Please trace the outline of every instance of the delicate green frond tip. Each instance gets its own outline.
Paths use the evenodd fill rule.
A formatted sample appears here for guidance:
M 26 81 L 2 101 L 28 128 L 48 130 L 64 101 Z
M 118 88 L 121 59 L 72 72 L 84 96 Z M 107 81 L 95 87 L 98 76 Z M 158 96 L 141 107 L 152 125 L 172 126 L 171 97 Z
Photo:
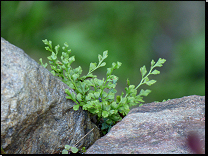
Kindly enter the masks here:
M 160 57 L 158 61 L 155 65 L 155 67 L 162 67 L 166 60 L 161 58 Z

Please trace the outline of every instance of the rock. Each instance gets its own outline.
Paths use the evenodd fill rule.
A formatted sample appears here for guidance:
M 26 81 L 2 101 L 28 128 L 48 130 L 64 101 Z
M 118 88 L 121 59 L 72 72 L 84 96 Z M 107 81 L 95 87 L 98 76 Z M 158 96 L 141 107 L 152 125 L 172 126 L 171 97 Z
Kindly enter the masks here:
M 112 127 L 108 134 L 104 136 L 98 140 L 87 150 L 86 154 L 128 154 L 132 153 L 137 154 L 162 154 L 191 153 L 195 153 L 188 147 L 187 138 L 191 133 L 195 133 L 199 136 L 200 144 L 202 153 L 205 153 L 205 110 L 205 96 L 198 96 L 195 95 L 191 96 L 187 96 L 182 98 L 174 99 L 165 102 L 153 103 L 144 104 L 143 106 L 132 109 L 126 117 L 121 121 Z M 196 140 L 193 135 L 189 140 Z
M 32 59 L 22 50 L 6 41 L 5 39 L 1 38 L 1 146 L 7 154 L 12 154 L 52 154 L 61 152 L 66 144 L 71 145 L 75 144 L 88 132 L 94 127 L 93 131 L 78 143 L 77 147 L 85 147 L 87 148 L 95 142 L 100 136 L 99 130 L 96 125 L 91 122 L 88 112 L 82 110 L 74 111 L 73 108 L 74 103 L 70 100 L 66 99 L 65 89 L 67 88 L 71 91 L 74 91 L 60 80 L 53 76 L 48 70 L 41 66 Z

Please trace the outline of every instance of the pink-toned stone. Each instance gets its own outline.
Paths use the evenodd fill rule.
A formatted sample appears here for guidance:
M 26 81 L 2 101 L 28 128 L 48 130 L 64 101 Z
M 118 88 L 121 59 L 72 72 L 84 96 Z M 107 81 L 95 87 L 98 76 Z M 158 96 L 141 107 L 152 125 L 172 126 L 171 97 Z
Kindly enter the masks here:
M 187 141 L 187 137 L 190 133 L 195 132 L 199 137 L 201 145 L 201 150 L 204 154 L 205 140 L 205 96 L 200 96 L 194 95 L 192 96 L 187 96 L 182 98 L 174 99 L 165 102 L 153 103 L 144 104 L 143 106 L 132 109 L 126 117 L 120 122 L 113 126 L 109 133 L 95 142 L 86 152 L 88 154 L 132 154 L 130 153 L 139 154 L 159 154 L 193 153 L 193 151 L 189 149 Z

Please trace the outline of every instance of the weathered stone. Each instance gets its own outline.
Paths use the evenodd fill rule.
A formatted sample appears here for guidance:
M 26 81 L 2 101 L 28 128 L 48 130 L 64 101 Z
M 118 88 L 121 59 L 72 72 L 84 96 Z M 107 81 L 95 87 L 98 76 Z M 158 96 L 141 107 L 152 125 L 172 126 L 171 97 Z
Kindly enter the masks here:
M 205 97 L 193 95 L 177 99 L 173 99 L 165 102 L 153 103 L 144 104 L 143 106 L 132 109 L 129 113 L 123 120 L 112 127 L 108 134 L 98 140 L 87 150 L 86 154 L 113 154 L 117 153 L 124 154 L 130 153 L 151 154 L 163 154 L 186 153 L 194 153 L 188 148 L 187 141 L 187 137 L 190 133 L 194 133 L 198 135 L 201 142 L 201 150 L 204 154 L 205 140 Z
M 68 86 L 51 74 L 48 70 L 41 66 L 32 59 L 22 50 L 6 41 L 5 39 L 1 38 L 1 146 L 6 153 L 23 154 L 23 153 L 32 154 L 40 154 L 47 153 L 49 154 L 61 152 L 66 144 L 73 145 L 77 142 L 88 132 L 93 128 L 95 129 L 81 141 L 78 143 L 77 147 L 85 147 L 87 148 L 95 142 L 99 137 L 99 129 L 90 121 L 90 117 L 87 112 L 82 110 L 74 111 L 73 108 L 74 103 L 70 100 L 66 99 L 65 89 L 72 91 Z

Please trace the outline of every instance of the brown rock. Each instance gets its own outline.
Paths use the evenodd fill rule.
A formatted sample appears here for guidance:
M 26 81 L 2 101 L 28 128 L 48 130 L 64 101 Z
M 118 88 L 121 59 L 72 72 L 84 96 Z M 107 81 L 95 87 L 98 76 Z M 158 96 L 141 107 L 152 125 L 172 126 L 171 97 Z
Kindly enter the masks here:
M 205 141 L 205 96 L 198 96 L 194 95 L 177 99 L 173 99 L 165 102 L 153 103 L 144 104 L 143 106 L 132 109 L 126 117 L 120 122 L 113 126 L 108 134 L 98 140 L 87 150 L 86 154 L 128 154 L 132 153 L 137 154 L 159 154 L 194 153 L 188 146 L 187 139 L 190 143 L 190 140 L 200 140 L 200 144 L 202 153 L 204 153 Z M 194 136 L 190 138 L 189 134 L 193 134 L 193 133 L 198 135 L 199 139 Z
M 73 108 L 74 103 L 70 100 L 66 99 L 65 89 L 72 91 L 68 86 L 51 74 L 48 70 L 41 66 L 28 56 L 24 51 L 1 38 L 1 146 L 6 153 L 23 154 L 42 154 L 47 153 L 49 154 L 61 152 L 66 144 L 73 145 L 77 142 L 88 132 L 93 128 L 95 129 L 81 141 L 78 143 L 78 147 L 85 147 L 87 148 L 95 142 L 99 137 L 99 129 L 90 121 L 90 117 L 87 112 L 82 110 L 74 111 Z

